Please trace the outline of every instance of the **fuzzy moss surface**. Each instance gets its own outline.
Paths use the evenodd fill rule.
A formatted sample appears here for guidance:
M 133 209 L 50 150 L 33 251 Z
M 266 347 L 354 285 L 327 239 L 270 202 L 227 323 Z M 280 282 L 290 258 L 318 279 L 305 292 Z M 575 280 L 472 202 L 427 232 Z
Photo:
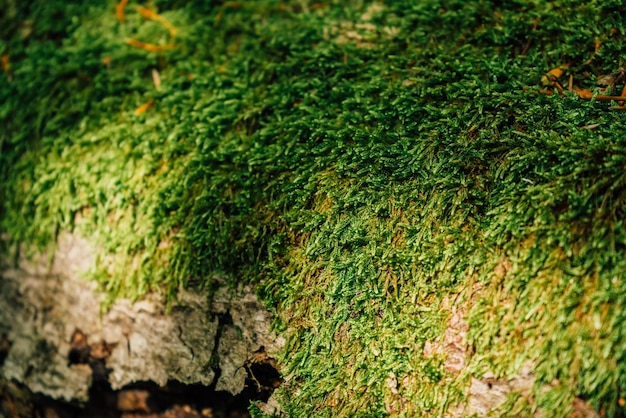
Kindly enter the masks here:
M 276 327 L 289 338 L 281 359 L 289 379 L 278 392 L 286 414 L 296 416 L 438 416 L 464 397 L 470 377 L 490 371 L 503 378 L 513 377 L 530 360 L 536 381 L 531 395 L 513 397 L 494 414 L 529 416 L 537 406 L 554 418 L 568 415 L 577 396 L 608 416 L 622 416 L 626 381 L 626 139 L 623 113 L 609 110 L 609 103 L 540 93 L 541 77 L 553 68 L 571 62 L 567 73 L 576 85 L 593 89 L 598 76 L 613 72 L 623 63 L 626 34 L 623 0 L 510 1 L 470 0 L 378 1 L 153 1 L 150 6 L 179 30 L 175 37 L 162 23 L 142 17 L 131 0 L 120 23 L 113 1 L 3 0 L 0 18 L 0 54 L 5 56 L 0 77 L 0 231 L 37 249 L 51 245 L 60 231 L 70 230 L 91 238 L 101 251 L 92 273 L 112 300 L 121 296 L 138 298 L 150 291 L 162 292 L 174 301 L 179 287 L 200 286 L 210 292 L 216 274 L 228 276 L 233 284 L 256 283 L 267 306 L 276 314 Z M 445 369 L 445 353 L 424 355 L 425 343 L 441 340 L 453 306 L 465 307 L 469 324 L 467 371 L 458 376 Z M 127 38 L 174 48 L 151 52 L 128 44 Z M 142 113 L 135 110 L 152 100 L 154 104 Z M 156 89 L 154 71 L 162 82 Z

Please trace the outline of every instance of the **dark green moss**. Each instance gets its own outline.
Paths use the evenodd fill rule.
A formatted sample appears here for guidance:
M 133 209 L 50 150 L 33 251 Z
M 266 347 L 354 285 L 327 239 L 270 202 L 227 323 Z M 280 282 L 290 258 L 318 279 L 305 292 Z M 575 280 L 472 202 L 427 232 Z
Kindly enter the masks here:
M 576 84 L 592 88 L 598 75 L 612 73 L 620 64 L 626 30 L 621 1 L 501 2 L 494 1 L 298 2 L 263 1 L 247 2 L 152 2 L 180 32 L 174 39 L 161 24 L 141 18 L 130 3 L 123 25 L 116 19 L 114 3 L 6 2 L 0 53 L 10 56 L 10 68 L 0 75 L 0 228 L 13 240 L 39 248 L 51 244 L 59 231 L 70 230 L 90 237 L 102 250 L 93 274 L 113 300 L 121 295 L 137 299 L 149 291 L 162 291 L 173 301 L 180 286 L 201 286 L 211 291 L 215 274 L 228 276 L 233 284 L 257 282 L 262 297 L 277 316 L 276 327 L 289 337 L 282 358 L 291 380 L 280 390 L 286 412 L 299 416 L 367 416 L 414 410 L 436 416 L 462 397 L 469 373 L 456 378 L 444 369 L 443 356 L 424 357 L 424 344 L 443 336 L 453 300 L 460 309 L 469 309 L 470 374 L 490 370 L 503 377 L 513 376 L 527 359 L 536 365 L 535 402 L 551 416 L 567 416 L 573 397 L 581 397 L 613 417 L 624 413 L 617 403 L 625 384 L 624 216 L 626 149 L 621 115 L 599 102 L 539 94 L 542 74 L 567 62 Z M 175 49 L 152 53 L 126 44 L 126 37 L 160 45 L 176 43 Z M 533 402 L 511 399 L 500 413 L 528 415 Z M 133 111 L 153 99 L 155 104 L 141 115 Z M 160 74 L 161 90 L 154 88 L 153 69 Z M 392 375 L 401 383 L 393 391 L 387 382 Z

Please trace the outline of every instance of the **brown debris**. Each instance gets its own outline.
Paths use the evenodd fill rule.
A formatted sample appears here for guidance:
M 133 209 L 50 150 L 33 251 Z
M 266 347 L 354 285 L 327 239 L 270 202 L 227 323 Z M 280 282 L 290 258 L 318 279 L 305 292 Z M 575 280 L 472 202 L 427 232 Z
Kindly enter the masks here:
M 147 413 L 151 411 L 147 401 L 151 394 L 147 390 L 133 389 L 119 391 L 117 395 L 117 410 L 124 412 L 140 412 Z
M 574 93 L 580 98 L 586 100 L 595 100 L 600 102 L 617 101 L 619 106 L 613 106 L 609 109 L 616 110 L 624 110 L 624 102 L 626 102 L 626 66 L 621 66 L 613 73 L 605 76 L 599 77 L 597 84 L 605 87 L 598 91 L 594 91 L 576 86 L 573 82 L 573 74 L 569 74 L 569 82 L 567 87 L 567 91 Z M 541 81 L 544 88 L 540 91 L 545 94 L 551 95 L 555 92 L 548 88 L 553 88 L 560 94 L 564 94 L 565 89 L 558 80 L 564 74 L 565 70 L 571 66 L 571 62 L 552 69 L 542 77 Z M 611 93 L 616 85 L 623 85 L 620 95 L 600 94 L 595 93 Z
M 10 65 L 9 54 L 7 53 L 5 53 L 1 55 L 0 60 L 0 66 L 2 70 L 6 72 L 7 71 L 10 69 Z
M 88 342 L 88 338 L 81 330 L 77 328 L 72 335 L 70 342 L 70 350 L 68 356 L 68 365 L 77 364 L 91 364 L 98 362 L 104 362 L 111 354 L 117 343 L 110 344 L 104 341 L 90 345 Z

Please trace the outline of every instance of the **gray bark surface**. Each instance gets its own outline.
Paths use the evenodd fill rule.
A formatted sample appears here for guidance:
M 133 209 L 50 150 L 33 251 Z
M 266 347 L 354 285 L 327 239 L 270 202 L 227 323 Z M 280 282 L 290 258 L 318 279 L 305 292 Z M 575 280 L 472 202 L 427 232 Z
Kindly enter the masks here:
M 153 294 L 134 304 L 127 300 L 118 300 L 106 313 L 100 311 L 102 294 L 97 291 L 94 284 L 82 278 L 81 274 L 92 265 L 95 252 L 89 243 L 75 236 L 67 234 L 61 237 L 51 265 L 44 257 L 38 264 L 21 258 L 17 263 L 4 259 L 0 261 L 0 337 L 9 342 L 6 357 L 0 367 L 0 376 L 25 384 L 33 391 L 58 399 L 75 402 L 86 402 L 93 377 L 92 368 L 86 364 L 69 364 L 73 335 L 78 330 L 86 336 L 91 349 L 90 358 L 103 361 L 108 373 L 108 379 L 114 391 L 136 381 L 151 381 L 164 386 L 170 379 L 186 384 L 199 383 L 236 394 L 243 390 L 246 377 L 245 362 L 253 352 L 263 346 L 270 352 L 278 350 L 283 340 L 270 331 L 270 315 L 257 300 L 252 288 L 247 287 L 233 293 L 220 288 L 210 304 L 204 294 L 181 290 L 178 303 L 167 313 L 162 299 Z M 219 318 L 228 317 L 230 321 L 221 323 Z

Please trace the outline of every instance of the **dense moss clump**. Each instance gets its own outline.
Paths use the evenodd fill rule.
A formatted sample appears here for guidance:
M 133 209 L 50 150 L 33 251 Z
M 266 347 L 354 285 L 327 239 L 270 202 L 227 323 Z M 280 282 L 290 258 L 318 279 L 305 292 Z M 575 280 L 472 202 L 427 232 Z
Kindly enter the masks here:
M 623 416 L 626 381 L 626 212 L 626 140 L 623 113 L 611 109 L 612 103 L 580 99 L 575 93 L 543 94 L 540 80 L 550 69 L 569 64 L 562 81 L 593 90 L 598 77 L 614 72 L 622 63 L 626 32 L 622 1 L 505 2 L 484 0 L 368 1 L 263 0 L 238 2 L 155 0 L 145 9 L 108 2 L 27 1 L 5 0 L 0 23 L 2 66 L 0 86 L 0 228 L 11 240 L 39 248 L 49 245 L 60 231 L 70 230 L 90 237 L 102 249 L 92 274 L 111 297 L 140 297 L 149 291 L 163 292 L 173 301 L 180 286 L 200 286 L 210 291 L 216 273 L 230 278 L 232 283 L 255 282 L 289 341 L 282 354 L 287 383 L 279 391 L 285 412 L 298 416 L 372 416 L 417 411 L 436 417 L 462 399 L 470 378 L 490 371 L 501 377 L 513 377 L 528 360 L 536 377 L 532 393 L 510 397 L 496 414 L 528 416 L 538 406 L 549 416 L 568 416 L 576 396 L 608 416 Z M 445 368 L 445 352 L 424 353 L 425 344 L 441 339 L 453 309 L 463 313 L 469 324 L 466 371 L 458 375 Z

